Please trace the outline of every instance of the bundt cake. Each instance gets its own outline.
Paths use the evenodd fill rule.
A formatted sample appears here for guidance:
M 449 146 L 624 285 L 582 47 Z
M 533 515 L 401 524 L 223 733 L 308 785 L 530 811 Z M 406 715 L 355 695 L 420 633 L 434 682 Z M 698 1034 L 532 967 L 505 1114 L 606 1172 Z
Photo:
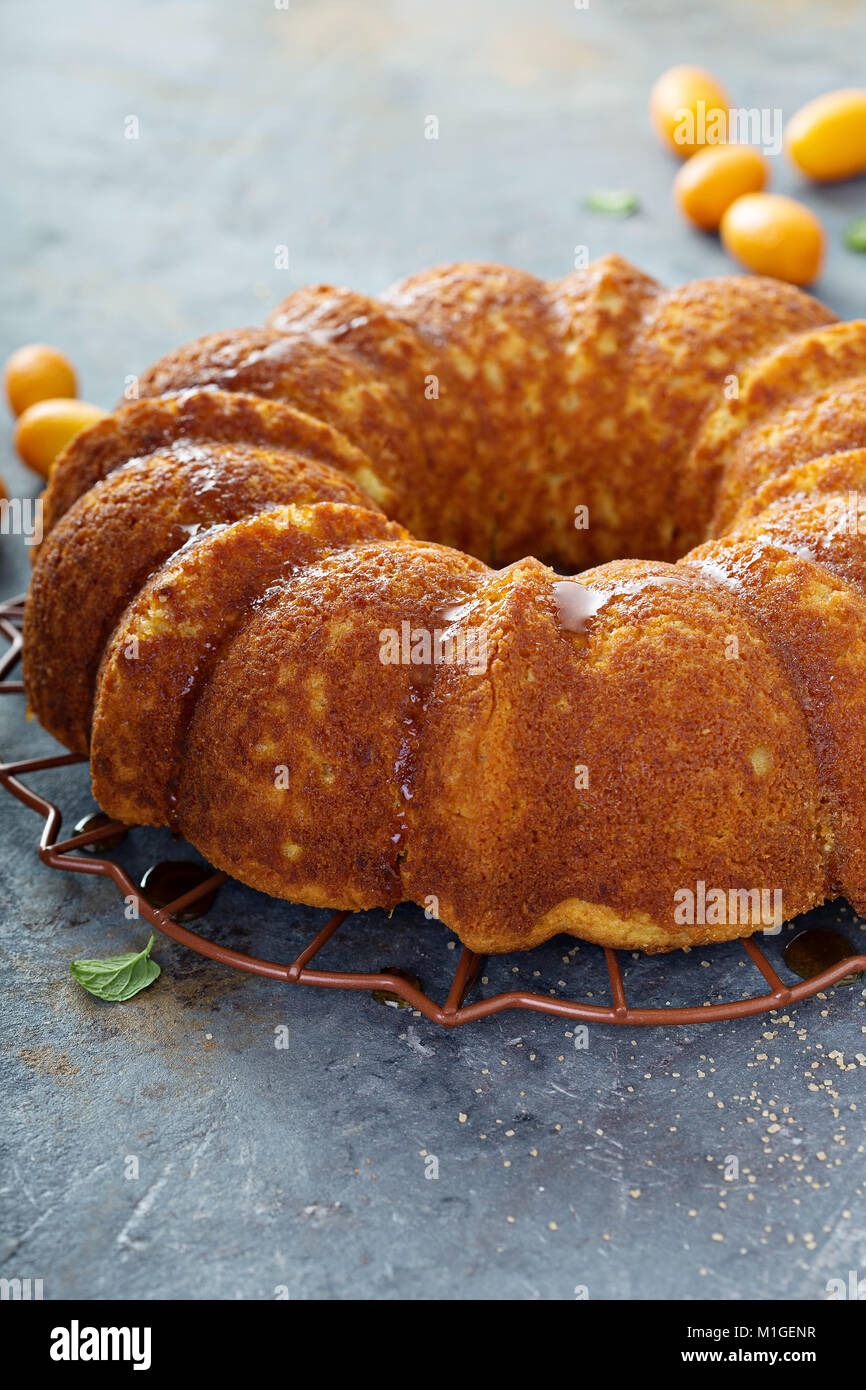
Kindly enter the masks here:
M 94 795 L 106 812 L 129 823 L 170 826 L 238 880 L 285 899 L 352 911 L 414 900 L 479 952 L 513 951 L 563 931 L 610 946 L 660 950 L 743 935 L 841 894 L 866 913 L 866 811 L 860 783 L 866 752 L 866 512 L 859 523 L 858 490 L 866 490 L 866 322 L 843 323 L 802 291 L 765 278 L 721 277 L 669 291 L 615 256 L 551 283 L 505 267 L 461 264 L 413 276 L 378 299 L 325 286 L 293 292 L 263 327 L 214 334 L 171 353 L 141 376 L 138 397 L 76 438 L 53 468 L 25 619 L 24 675 L 31 712 L 72 751 L 90 753 Z

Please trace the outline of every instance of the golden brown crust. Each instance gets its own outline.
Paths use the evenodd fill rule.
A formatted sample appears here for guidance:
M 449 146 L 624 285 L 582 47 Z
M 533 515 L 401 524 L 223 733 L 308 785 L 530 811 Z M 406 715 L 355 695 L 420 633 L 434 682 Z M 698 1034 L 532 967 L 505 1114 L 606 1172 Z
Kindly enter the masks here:
M 553 351 L 561 359 L 562 385 L 543 393 L 543 412 L 548 425 L 544 445 L 549 462 L 528 484 L 521 480 L 519 508 L 515 509 L 522 523 L 510 539 L 510 558 L 536 553 L 556 567 L 571 570 L 614 559 L 626 552 L 641 553 L 651 538 L 634 500 L 648 470 L 666 478 L 667 466 L 663 458 L 653 463 L 639 447 L 622 448 L 620 421 L 631 368 L 632 353 L 644 319 L 663 288 L 617 255 L 609 255 L 550 284 Z M 537 517 L 544 518 L 546 543 L 541 551 L 532 536 Z M 579 529 L 576 508 L 587 507 L 589 529 Z
M 139 382 L 140 395 L 149 397 L 208 386 L 280 401 L 332 427 L 376 462 L 376 471 L 381 477 L 381 487 L 364 480 L 370 494 L 377 503 L 389 506 L 405 525 L 420 533 L 425 523 L 424 500 L 428 485 L 425 454 L 412 422 L 387 377 L 381 377 L 334 344 L 257 327 L 214 334 L 177 349 L 144 373 Z
M 730 526 L 751 498 L 755 497 L 766 482 L 797 465 L 866 445 L 866 378 L 846 380 L 800 398 L 793 405 L 774 411 L 740 434 L 725 470 L 722 488 L 717 503 L 717 531 Z
M 92 759 L 96 797 L 120 818 L 175 826 L 219 867 L 276 896 L 352 910 L 411 899 L 438 915 L 478 952 L 527 948 L 563 930 L 606 945 L 661 950 L 738 936 L 759 927 L 749 895 L 781 891 L 786 919 L 839 892 L 866 912 L 866 820 L 858 790 L 866 746 L 866 505 L 859 525 L 858 491 L 866 492 L 866 324 L 838 324 L 820 303 L 779 282 L 734 276 L 668 291 L 617 257 L 549 283 L 507 267 L 463 263 L 411 277 L 379 299 L 321 285 L 291 294 L 262 328 L 212 335 L 163 358 L 140 379 L 145 396 L 79 437 L 55 466 L 27 616 L 26 688 L 40 719 L 75 748 L 84 748 L 97 663 Z M 738 902 L 747 919 L 687 913 L 702 885 Z M 88 640 L 74 653 L 64 620 L 71 607 L 88 625 Z M 434 634 L 446 635 L 456 660 L 423 656 Z M 602 564 L 570 580 L 557 573 L 608 560 L 626 551 L 646 558 Z M 211 462 L 211 495 L 196 486 L 203 455 Z
M 708 476 L 706 461 L 692 446 L 703 437 L 702 422 L 712 409 L 727 402 L 728 394 L 756 359 L 814 327 L 832 323 L 834 316 L 819 302 L 791 286 L 770 279 L 733 276 L 695 282 L 665 293 L 653 304 L 632 351 L 622 427 L 628 448 L 636 448 L 651 483 L 654 461 L 664 460 L 663 491 L 644 485 L 632 502 L 637 514 L 652 517 L 656 528 L 655 538 L 640 552 L 674 559 L 703 537 L 710 518 L 715 480 Z
M 866 498 L 866 448 L 856 448 L 840 452 L 810 458 L 806 463 L 795 465 L 767 478 L 754 493 L 744 497 L 735 517 L 731 530 L 757 515 L 774 502 L 791 497 L 810 495 L 815 492 L 848 494 L 852 492 Z
M 152 573 L 202 529 L 235 521 L 270 507 L 293 502 L 334 501 L 370 506 L 362 490 L 334 468 L 285 453 L 246 445 L 186 444 L 135 459 L 113 471 L 81 496 L 55 526 L 45 542 L 32 580 L 25 617 L 23 666 L 30 710 L 53 735 L 74 752 L 88 752 L 94 686 L 102 652 L 124 609 Z
M 866 898 L 866 820 L 863 813 L 862 771 L 866 757 L 866 555 L 863 538 L 848 533 L 836 523 L 845 506 L 845 498 L 831 495 L 776 504 L 737 532 L 693 551 L 682 568 L 693 566 L 727 583 L 760 629 L 767 647 L 774 651 L 785 670 L 806 722 L 820 778 L 820 799 L 828 814 L 823 851 L 827 864 L 827 896 L 845 895 L 858 907 Z
M 724 399 L 705 422 L 694 448 L 694 467 L 703 476 L 708 495 L 714 502 L 709 529 L 715 535 L 725 529 L 737 507 L 743 484 L 738 475 L 737 456 L 739 442 L 750 428 L 778 412 L 785 412 L 828 387 L 835 387 L 866 375 L 866 320 L 839 323 L 797 336 L 754 364 L 738 380 L 736 395 Z
M 213 862 L 265 891 L 297 900 L 352 909 L 394 905 L 405 896 L 400 873 L 416 743 L 423 735 L 423 703 L 418 682 L 431 673 L 426 667 L 380 660 L 383 632 L 433 629 L 444 605 L 472 593 L 487 572 L 481 562 L 438 546 L 400 539 L 387 544 L 357 546 L 325 557 L 314 569 L 302 569 L 270 592 L 225 653 L 192 715 L 178 796 L 178 825 Z M 214 729 L 221 729 L 219 749 L 214 746 Z
M 268 595 L 296 573 L 305 574 L 332 551 L 373 539 L 394 541 L 403 534 L 401 527 L 370 511 L 338 504 L 283 507 L 207 533 L 189 545 L 153 576 L 128 608 L 107 647 L 99 675 L 99 697 L 95 714 L 91 758 L 95 796 L 109 813 L 124 821 L 187 828 L 177 807 L 178 784 L 189 777 L 182 764 L 191 716 L 225 645 Z M 241 717 L 238 709 L 224 726 L 207 730 L 208 750 L 202 761 L 210 764 L 214 778 L 231 755 L 231 723 Z M 255 745 L 234 748 L 248 776 L 252 774 Z M 246 710 L 248 694 L 239 703 Z
M 427 738 L 436 755 L 423 765 L 413 801 L 412 844 L 406 872 L 414 901 L 437 896 L 441 915 L 473 949 L 492 952 L 531 946 L 562 930 L 608 944 L 663 949 L 737 934 L 737 929 L 678 925 L 674 918 L 675 892 L 706 884 L 733 889 L 761 884 L 785 887 L 786 909 L 799 912 L 823 896 L 816 769 L 802 714 L 764 638 L 722 587 L 660 563 L 627 562 L 587 572 L 579 582 L 602 600 L 583 633 L 563 630 L 554 594 L 555 575 L 528 561 L 492 582 L 484 603 L 493 657 L 489 675 L 469 681 L 449 671 L 445 686 L 451 699 L 439 702 L 439 684 L 427 719 Z M 759 777 L 752 760 L 756 749 L 767 750 L 773 771 Z M 739 639 L 740 660 L 725 659 L 729 636 Z
M 71 505 L 95 483 L 126 462 L 174 446 L 201 443 L 247 444 L 288 451 L 299 457 L 329 465 L 350 477 L 377 505 L 381 499 L 371 496 L 387 487 L 374 462 L 336 430 L 322 422 L 282 404 L 252 396 L 202 388 L 162 398 L 135 400 L 77 436 L 55 462 L 44 498 L 44 532 L 46 536 Z M 390 505 L 391 499 L 386 492 L 385 501 Z
M 545 454 L 546 410 L 562 396 L 561 355 L 554 353 L 551 332 L 551 302 L 545 284 L 532 275 L 505 267 L 459 264 L 404 281 L 386 293 L 388 303 L 398 306 L 426 347 L 438 394 L 433 400 L 421 400 L 420 426 L 431 458 L 439 459 L 440 489 L 449 513 L 476 519 L 471 538 L 455 527 L 459 543 L 497 565 L 524 553 L 514 540 L 522 529 L 518 519 L 529 499 L 512 485 L 513 472 L 522 468 L 529 487 L 538 472 L 526 463 Z M 546 518 L 536 513 L 536 545 L 547 553 Z

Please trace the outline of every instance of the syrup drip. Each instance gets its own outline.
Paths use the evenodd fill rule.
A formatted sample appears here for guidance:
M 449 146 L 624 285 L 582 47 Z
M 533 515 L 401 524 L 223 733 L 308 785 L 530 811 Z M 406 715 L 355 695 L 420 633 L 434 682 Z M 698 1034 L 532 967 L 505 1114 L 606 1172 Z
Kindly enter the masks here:
M 394 1007 L 402 1009 L 412 1007 L 408 1002 L 396 993 L 386 990 L 374 990 L 371 995 L 376 1002 L 389 1007 Z M 393 975 L 405 981 L 417 989 L 421 990 L 421 983 L 417 976 L 405 970 L 390 966 L 385 966 L 377 973 Z
M 720 564 L 707 560 L 702 560 L 699 565 L 693 565 L 697 572 L 704 578 L 719 586 L 736 592 L 739 586 L 732 574 Z
M 167 906 L 213 876 L 213 869 L 188 860 L 164 860 L 148 869 L 141 881 L 141 891 L 151 906 L 160 909 Z M 217 892 L 215 888 L 174 915 L 174 919 L 179 923 L 187 923 L 205 915 L 212 907 Z
M 552 585 L 560 626 L 564 631 L 586 633 L 590 622 L 602 607 L 616 597 L 641 594 L 659 588 L 675 588 L 693 591 L 694 583 L 683 573 L 679 573 L 672 567 L 669 573 L 651 574 L 636 579 L 613 580 L 608 589 L 591 589 L 575 580 L 559 580 Z
M 609 599 L 611 594 L 600 591 L 592 590 L 576 581 L 564 580 L 554 583 L 553 590 L 560 626 L 564 631 L 582 633 L 587 631 L 589 621 Z
M 783 954 L 786 965 L 796 974 L 805 980 L 810 979 L 848 958 L 859 954 L 845 937 L 835 931 L 810 928 L 799 933 L 785 946 Z M 860 972 L 854 972 L 838 983 L 854 983 L 860 976 Z
M 408 834 L 408 824 L 407 807 L 414 794 L 415 756 L 419 731 L 418 722 L 422 715 L 433 678 L 431 668 L 422 684 L 410 686 L 408 711 L 403 720 L 403 730 L 394 768 L 399 794 L 397 828 L 390 838 L 395 850 L 390 868 L 398 887 L 401 880 L 399 864 L 406 854 L 405 846 Z
M 449 628 L 454 625 L 471 612 L 478 606 L 478 601 L 470 599 L 443 607 L 434 618 L 434 626 L 437 625 L 438 618 Z
M 118 847 L 126 837 L 127 831 L 123 829 L 112 833 L 80 848 L 85 852 L 93 854 Z M 78 835 L 96 829 L 101 826 L 112 824 L 112 818 L 102 812 L 95 812 L 78 821 L 74 827 L 74 834 Z
M 397 828 L 390 838 L 394 849 L 392 868 L 395 880 L 400 883 L 400 862 L 405 858 L 408 827 L 407 807 L 414 794 L 415 761 L 420 728 L 437 673 L 437 663 L 433 659 L 428 663 L 412 664 L 409 668 L 408 706 L 403 721 L 403 730 L 394 768 L 400 798 L 397 811 Z M 431 630 L 448 634 L 471 612 L 477 607 L 478 598 L 461 598 L 433 611 L 430 621 Z
M 794 555 L 798 558 L 806 562 L 817 566 L 821 566 L 821 557 L 816 551 L 803 543 L 794 541 L 783 535 L 772 534 L 772 541 L 782 549 Z

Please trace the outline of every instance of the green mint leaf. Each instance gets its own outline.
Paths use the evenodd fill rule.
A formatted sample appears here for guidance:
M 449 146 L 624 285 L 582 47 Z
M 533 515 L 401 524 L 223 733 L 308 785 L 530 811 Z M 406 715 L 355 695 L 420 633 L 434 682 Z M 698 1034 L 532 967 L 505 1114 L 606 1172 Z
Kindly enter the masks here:
M 847 227 L 845 231 L 845 243 L 849 249 L 858 252 L 866 252 L 866 217 L 860 217 L 853 220 Z
M 640 206 L 638 198 L 634 193 L 623 190 L 595 190 L 585 195 L 584 204 L 589 210 L 610 215 L 625 217 L 636 213 Z
M 73 961 L 70 966 L 70 974 L 88 992 L 101 999 L 112 1002 L 121 1002 L 129 999 L 154 982 L 160 973 L 160 966 L 149 957 L 155 938 L 152 933 L 146 948 L 137 953 L 127 953 L 104 959 L 83 960 Z

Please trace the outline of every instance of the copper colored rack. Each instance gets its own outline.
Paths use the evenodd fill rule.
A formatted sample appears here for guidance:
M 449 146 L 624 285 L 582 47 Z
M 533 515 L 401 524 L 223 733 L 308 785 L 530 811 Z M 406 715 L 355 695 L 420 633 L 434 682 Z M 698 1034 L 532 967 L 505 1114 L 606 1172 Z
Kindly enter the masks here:
M 374 973 L 313 969 L 311 962 L 351 914 L 337 911 L 288 965 L 243 953 L 213 942 L 175 920 L 178 914 L 228 880 L 225 873 L 217 872 L 162 909 L 152 906 L 121 866 L 110 859 L 77 852 L 129 827 L 114 821 L 59 841 L 62 816 L 59 807 L 21 781 L 24 776 L 87 761 L 77 754 L 60 754 L 0 764 L 0 785 L 44 819 L 37 850 L 42 862 L 53 869 L 97 875 L 112 880 L 125 898 L 137 898 L 140 914 L 157 930 L 200 955 L 242 971 L 290 983 L 333 989 L 379 991 L 395 996 L 433 1022 L 450 1028 L 512 1009 L 524 1009 L 577 1021 L 637 1026 L 705 1023 L 769 1012 L 818 994 L 858 971 L 866 971 L 866 955 L 851 956 L 819 974 L 793 986 L 786 986 L 754 939 L 742 938 L 741 945 L 769 988 L 765 993 L 723 1002 L 707 1002 L 692 1006 L 636 1006 L 627 1002 L 618 952 L 603 947 L 613 1003 L 608 1006 L 558 998 L 524 990 L 505 991 L 470 1003 L 465 1002 L 478 977 L 484 958 L 463 947 L 445 1002 L 440 1005 L 399 973 Z M 0 661 L 0 695 L 23 694 L 23 682 L 8 677 L 21 656 L 24 596 L 0 603 L 0 631 L 10 644 Z

